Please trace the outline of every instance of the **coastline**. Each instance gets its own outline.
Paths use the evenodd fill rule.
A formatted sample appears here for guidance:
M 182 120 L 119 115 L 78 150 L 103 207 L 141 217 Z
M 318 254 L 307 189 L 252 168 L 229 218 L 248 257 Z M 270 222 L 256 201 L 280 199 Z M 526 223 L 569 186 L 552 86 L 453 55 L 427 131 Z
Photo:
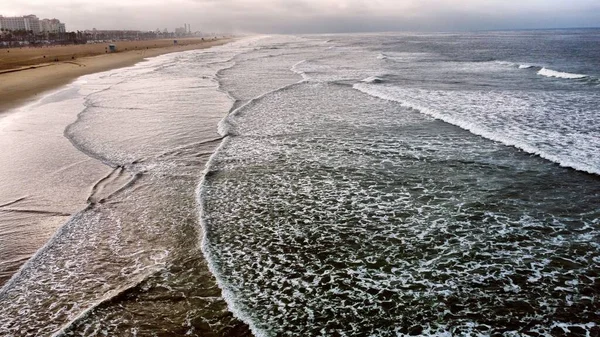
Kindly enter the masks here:
M 198 49 L 203 49 L 228 43 L 233 39 L 221 39 L 179 46 L 160 47 L 151 49 L 85 57 L 77 60 L 78 64 L 66 62 L 34 65 L 27 68 L 0 71 L 0 154 L 1 160 L 12 164 L 0 167 L 0 190 L 4 191 L 0 199 L 0 234 L 10 232 L 21 238 L 7 243 L 0 235 L 0 257 L 0 288 L 70 217 L 86 207 L 96 185 L 111 174 L 112 168 L 73 147 L 72 143 L 63 135 L 65 127 L 71 124 L 81 109 L 68 104 L 52 103 L 58 113 L 48 115 L 46 109 L 37 107 L 34 103 L 49 94 L 60 93 L 66 85 L 85 75 L 132 66 L 146 59 L 166 54 Z M 44 159 L 46 153 L 60 154 L 49 161 Z M 60 190 L 53 187 L 60 186 Z
M 41 302 L 59 299 L 69 304 L 73 295 L 77 301 L 91 307 L 76 319 L 48 316 L 44 328 L 59 334 L 87 329 L 80 324 L 88 314 L 101 315 L 105 308 L 118 311 L 121 307 L 111 308 L 112 302 L 95 296 L 119 296 L 123 285 L 120 272 L 115 272 L 88 291 L 82 291 L 79 284 L 68 282 L 74 267 L 78 273 L 95 275 L 99 265 L 108 270 L 119 262 L 118 271 L 128 267 L 143 255 L 155 262 L 132 283 L 126 285 L 128 296 L 135 296 L 135 300 L 120 299 L 126 311 L 142 312 L 156 303 L 155 296 L 165 296 L 162 277 L 155 277 L 159 270 L 178 277 L 190 277 L 186 274 L 175 274 L 184 267 L 197 272 L 194 279 L 198 286 L 191 289 L 186 287 L 187 283 L 178 281 L 172 284 L 187 294 L 186 304 L 199 311 L 193 325 L 201 334 L 231 336 L 251 336 L 249 328 L 230 313 L 197 245 L 198 230 L 196 212 L 190 211 L 195 203 L 194 191 L 197 181 L 196 167 L 204 167 L 206 156 L 217 148 L 221 141 L 214 129 L 223 116 L 209 108 L 204 114 L 161 115 L 161 119 L 155 121 L 160 128 L 148 127 L 160 134 L 168 124 L 180 131 L 172 119 L 183 118 L 199 125 L 174 150 L 157 141 L 157 149 L 167 150 L 156 158 L 157 162 L 166 161 L 170 164 L 186 160 L 180 151 L 190 144 L 197 153 L 187 159 L 195 165 L 181 164 L 182 171 L 167 181 L 157 181 L 152 176 L 163 171 L 137 173 L 137 161 L 124 164 L 117 159 L 111 162 L 102 162 L 90 156 L 88 151 L 74 147 L 73 138 L 65 137 L 65 125 L 83 125 L 79 119 L 73 124 L 73 118 L 80 115 L 83 102 L 77 95 L 70 98 L 69 86 L 61 86 L 84 75 L 133 65 L 146 58 L 174 52 L 212 47 L 232 40 L 227 39 L 179 48 L 158 48 L 140 55 L 134 52 L 80 59 L 88 66 L 73 70 L 72 64 L 61 64 L 1 74 L 2 85 L 6 85 L 4 75 L 29 75 L 43 82 L 52 93 L 38 103 L 42 93 L 37 91 L 23 98 L 1 102 L 14 106 L 28 100 L 36 102 L 0 116 L 0 157 L 11 164 L 0 169 L 0 185 L 5 200 L 0 200 L 0 215 L 5 231 L 0 225 L 0 241 L 15 242 L 13 246 L 0 244 L 0 252 L 18 252 L 18 258 L 0 262 L 0 290 L 5 312 L 10 312 L 14 297 L 25 293 L 21 290 L 39 286 L 43 288 L 56 282 L 63 282 L 56 298 L 42 297 Z M 139 252 L 137 244 L 118 246 L 119 251 L 131 249 L 130 253 L 117 254 L 108 262 L 99 254 L 96 261 L 90 256 L 83 265 L 72 261 L 93 251 L 98 244 L 111 246 L 110 253 L 115 247 L 114 236 L 135 238 L 137 243 L 144 240 L 155 242 L 154 233 L 159 233 L 164 251 L 170 251 L 181 245 L 187 247 L 182 254 L 156 255 L 152 250 Z M 12 328 L 29 318 L 14 314 L 4 327 Z M 33 91 L 38 87 L 22 78 L 11 84 Z M 187 331 L 187 325 L 177 321 L 170 331 Z M 129 197 L 133 190 L 124 189 L 134 181 L 137 185 L 136 198 Z M 194 95 L 187 95 L 194 106 L 204 101 L 200 92 L 196 101 Z M 176 300 L 172 307 L 186 313 L 191 311 Z M 47 273 L 40 265 L 61 266 L 52 273 Z M 131 210 L 140 207 L 139 202 L 144 199 L 143 214 Z M 216 98 L 214 104 L 230 102 L 223 94 L 221 99 Z M 48 74 L 59 73 L 54 81 L 47 81 Z M 177 71 L 175 76 L 193 76 L 184 71 Z M 32 306 L 40 304 L 42 312 L 48 303 L 35 302 Z M 213 96 L 211 87 L 206 89 L 207 98 Z M 118 128 L 119 121 L 104 130 Z M 185 314 L 169 313 L 187 320 Z M 144 225 L 121 227 L 121 223 Z M 63 249 L 66 245 L 71 254 L 65 255 Z M 52 325 L 64 319 L 68 324 Z M 44 233 L 37 232 L 37 228 L 44 228 Z M 97 226 L 98 220 L 107 226 Z M 16 233 L 11 228 L 24 229 Z M 158 327 L 146 326 L 149 331 Z M 38 283 L 28 282 L 30 277 Z
M 81 76 L 99 72 L 131 66 L 148 58 L 170 53 L 213 47 L 231 42 L 232 37 L 208 41 L 197 41 L 193 43 L 149 48 L 141 50 L 128 50 L 116 53 L 84 57 L 56 63 L 43 63 L 19 68 L 7 69 L 0 72 L 0 116 L 12 109 L 37 99 L 47 92 L 69 83 Z

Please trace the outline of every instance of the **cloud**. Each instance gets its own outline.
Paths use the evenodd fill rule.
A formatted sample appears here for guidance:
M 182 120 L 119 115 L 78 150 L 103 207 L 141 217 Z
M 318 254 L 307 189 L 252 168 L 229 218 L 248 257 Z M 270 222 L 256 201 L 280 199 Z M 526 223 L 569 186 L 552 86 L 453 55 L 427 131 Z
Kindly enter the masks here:
M 189 22 L 195 30 L 218 31 L 281 33 L 302 33 L 408 30 L 456 30 L 565 27 L 572 26 L 600 26 L 600 7 L 595 0 L 572 0 L 568 2 L 560 0 L 531 0 L 518 3 L 513 0 L 296 0 L 108 0 L 101 1 L 78 0 L 3 0 L 0 4 L 0 14 L 15 15 L 34 13 L 41 17 L 56 17 L 67 23 L 69 29 L 147 29 L 166 28 L 172 30 Z

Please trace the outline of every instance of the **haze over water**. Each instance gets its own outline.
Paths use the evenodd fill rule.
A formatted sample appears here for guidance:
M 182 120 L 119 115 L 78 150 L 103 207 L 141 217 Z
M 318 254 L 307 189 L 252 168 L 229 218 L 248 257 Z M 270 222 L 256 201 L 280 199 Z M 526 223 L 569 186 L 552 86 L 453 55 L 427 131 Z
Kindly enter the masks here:
M 600 195 L 599 30 L 566 30 L 451 34 L 372 34 L 321 36 L 268 36 L 249 38 L 218 48 L 163 56 L 130 68 L 86 77 L 47 105 L 66 104 L 81 112 L 64 133 L 81 152 L 112 167 L 97 201 L 68 221 L 55 237 L 0 290 L 0 330 L 10 335 L 247 335 L 245 322 L 256 336 L 342 336 L 463 335 L 498 336 L 593 335 L 599 333 Z

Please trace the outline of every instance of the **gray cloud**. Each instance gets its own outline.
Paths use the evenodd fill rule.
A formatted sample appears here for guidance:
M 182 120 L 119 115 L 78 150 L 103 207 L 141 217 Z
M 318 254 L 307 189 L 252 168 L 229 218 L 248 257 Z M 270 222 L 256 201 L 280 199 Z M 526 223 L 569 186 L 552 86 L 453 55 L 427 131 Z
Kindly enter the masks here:
M 513 0 L 343 0 L 136 0 L 121 1 L 117 0 L 92 1 L 88 0 L 32 0 L 25 2 L 21 0 L 3 0 L 0 4 L 0 14 L 9 15 L 36 14 L 41 17 L 56 17 L 67 23 L 69 29 L 76 30 L 96 28 L 103 29 L 172 29 L 189 22 L 194 29 L 208 31 L 277 33 L 309 33 L 407 30 L 420 31 L 475 30 L 482 29 L 538 28 L 600 26 L 600 7 L 595 0 L 572 0 L 568 2 L 560 0 L 530 0 L 526 3 L 517 3 Z

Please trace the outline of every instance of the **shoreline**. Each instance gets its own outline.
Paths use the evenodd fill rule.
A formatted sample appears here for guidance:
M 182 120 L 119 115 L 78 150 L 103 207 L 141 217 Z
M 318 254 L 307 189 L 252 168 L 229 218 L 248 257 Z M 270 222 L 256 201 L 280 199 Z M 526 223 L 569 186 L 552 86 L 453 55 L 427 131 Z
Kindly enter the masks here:
M 166 54 L 213 47 L 231 42 L 232 38 L 178 46 L 172 46 L 86 57 L 77 60 L 77 64 L 70 62 L 31 65 L 26 67 L 0 71 L 0 149 L 0 159 L 11 164 L 0 169 L 0 189 L 4 192 L 0 199 L 0 233 L 6 233 L 11 228 L 19 228 L 18 235 L 31 238 L 0 247 L 0 255 L 6 255 L 10 251 L 14 256 L 8 260 L 0 260 L 0 288 L 31 258 L 32 254 L 46 243 L 48 238 L 70 218 L 87 206 L 91 193 L 90 188 L 109 175 L 112 169 L 103 163 L 74 148 L 71 142 L 63 136 L 64 129 L 78 112 L 69 106 L 50 102 L 56 108 L 56 113 L 47 114 L 35 104 L 45 97 L 60 92 L 70 83 L 85 75 L 129 67 L 148 59 Z M 41 159 L 45 153 L 60 153 L 59 158 L 50 162 Z M 57 193 L 51 186 L 62 186 L 65 192 Z M 35 226 L 21 226 L 23 220 Z M 36 172 L 35 178 L 28 176 L 30 171 Z M 34 227 L 39 229 L 28 233 Z M 23 214 L 17 218 L 14 214 Z M 26 181 L 25 186 L 19 184 Z M 38 141 L 46 138 L 45 142 Z
M 146 49 L 128 50 L 116 53 L 106 54 L 99 54 L 95 56 L 88 56 L 72 60 L 55 63 L 42 63 L 0 71 L 0 109 L 0 116 L 4 115 L 11 110 L 19 107 L 39 98 L 48 92 L 67 84 L 84 75 L 121 68 L 134 65 L 147 58 L 175 52 L 209 48 L 231 42 L 234 38 L 224 38 L 216 40 L 192 42 L 188 44 L 154 47 Z
M 160 150 L 155 158 L 143 158 L 148 161 L 176 163 L 181 159 L 179 174 L 174 174 L 170 180 L 154 180 L 154 174 L 164 174 L 153 166 L 142 174 L 136 171 L 137 161 L 121 163 L 118 156 L 107 163 L 100 161 L 83 148 L 79 148 L 65 133 L 65 125 L 84 125 L 78 118 L 84 99 L 76 95 L 70 98 L 70 91 L 63 92 L 63 85 L 43 94 L 45 98 L 31 96 L 35 101 L 0 116 L 0 159 L 10 164 L 0 168 L 0 189 L 4 191 L 0 206 L 0 239 L 12 245 L 0 245 L 0 253 L 12 252 L 25 259 L 0 261 L 0 293 L 11 311 L 14 296 L 21 296 L 22 290 L 37 286 L 28 280 L 40 281 L 40 290 L 57 281 L 64 287 L 52 293 L 66 303 L 93 304 L 95 308 L 110 307 L 110 300 L 97 302 L 95 296 L 105 296 L 106 292 L 96 291 L 101 286 L 111 290 L 111 298 L 118 296 L 122 283 L 120 270 L 135 265 L 139 256 L 156 261 L 147 268 L 161 266 L 150 274 L 140 273 L 141 279 L 127 288 L 129 296 L 135 296 L 135 300 L 122 299 L 122 306 L 131 311 L 140 312 L 154 304 L 156 296 L 166 296 L 161 285 L 166 280 L 153 277 L 160 270 L 173 275 L 184 268 L 197 271 L 193 280 L 199 285 L 190 290 L 183 281 L 172 283 L 188 296 L 187 305 L 199 310 L 194 327 L 202 334 L 230 336 L 252 336 L 250 329 L 230 312 L 198 246 L 197 237 L 201 229 L 196 210 L 188 211 L 196 203 L 197 169 L 205 166 L 205 154 L 213 152 L 223 140 L 214 132 L 219 121 L 227 114 L 230 101 L 223 95 L 201 114 L 193 108 L 192 114 L 160 114 L 159 120 L 150 120 L 146 130 L 162 135 L 161 131 L 169 125 L 181 131 L 173 121 L 181 119 L 189 121 L 184 125 L 198 124 L 184 139 L 179 139 L 180 132 L 167 147 L 159 141 L 153 144 Z M 42 328 L 53 333 L 86 330 L 80 324 L 81 315 L 65 324 L 60 323 L 63 317 L 43 316 L 50 300 L 45 296 L 31 306 L 38 308 L 45 322 Z M 105 264 L 112 273 L 95 286 L 81 290 L 77 284 L 68 282 L 74 268 L 80 275 L 96 275 L 98 266 Z M 153 56 L 215 46 L 232 40 L 221 40 L 183 48 L 156 49 Z M 155 255 L 152 250 L 140 252 L 138 244 L 142 242 L 156 242 L 156 233 L 160 234 L 161 251 L 174 251 L 173 255 Z M 101 245 L 115 258 L 107 264 L 103 254 L 89 255 L 81 266 L 71 257 L 94 251 L 97 245 Z M 212 85 L 202 91 L 193 86 L 188 88 L 200 95 L 187 95 L 194 106 L 213 96 L 214 89 Z M 166 74 L 166 80 L 190 77 L 184 62 L 176 72 Z M 152 56 L 147 54 L 142 57 L 135 55 L 120 60 L 124 68 Z M 124 244 L 117 248 L 123 255 L 112 252 L 114 235 L 123 238 Z M 107 133 L 134 119 L 129 117 L 105 127 Z M 39 266 L 49 260 L 58 267 L 51 274 Z M 11 328 L 29 318 L 12 315 Z M 169 326 L 174 332 L 187 330 L 182 323 L 174 323 Z M 197 155 L 179 152 L 188 148 L 191 143 Z M 10 73 L 14 74 L 59 67 L 49 66 L 43 68 Z M 120 148 L 121 143 L 116 139 L 110 146 Z M 125 130 L 137 130 L 137 121 Z M 214 106 L 222 103 L 225 109 L 213 110 Z M 176 247 L 187 246 L 179 255 Z M 184 273 L 175 280 L 192 276 Z M 142 285 L 151 285 L 148 289 L 138 290 Z M 148 135 L 143 131 L 138 135 L 143 139 Z M 102 132 L 97 134 L 100 140 L 105 140 Z M 123 146 L 135 152 L 139 148 Z M 198 77 L 211 84 L 210 78 Z M 64 255 L 64 246 L 71 254 Z M 110 59 L 110 57 L 97 57 L 92 59 Z M 24 229 L 14 233 L 11 228 Z M 180 311 L 179 304 L 172 307 Z M 95 126 L 103 124 L 90 122 Z M 177 319 L 187 316 L 177 315 Z

